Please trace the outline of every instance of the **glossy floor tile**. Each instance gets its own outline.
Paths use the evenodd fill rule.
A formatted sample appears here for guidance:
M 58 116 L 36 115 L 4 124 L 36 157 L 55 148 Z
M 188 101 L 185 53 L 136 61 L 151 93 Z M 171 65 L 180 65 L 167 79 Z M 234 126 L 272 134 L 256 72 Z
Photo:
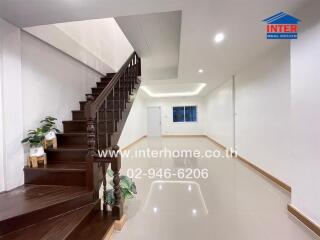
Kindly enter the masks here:
M 208 215 L 208 211 L 199 184 L 189 181 L 154 181 L 151 185 L 143 211 L 148 214 L 156 215 L 161 213 L 161 216 L 176 217 L 185 217 L 204 216 Z M 168 196 L 178 196 L 184 201 L 171 201 L 171 198 Z M 162 197 L 167 196 L 169 197 Z
M 142 157 L 123 157 L 122 164 L 122 174 L 134 174 L 138 192 L 136 199 L 126 201 L 125 211 L 128 216 L 128 220 L 122 231 L 114 233 L 113 240 L 141 240 L 145 239 L 160 240 L 212 239 L 223 240 L 299 240 L 320 239 L 288 213 L 286 207 L 290 199 L 290 195 L 238 160 L 227 158 L 224 153 L 220 158 L 170 157 L 158 157 L 154 158 Z M 203 153 L 208 149 L 215 150 L 220 148 L 207 139 L 198 137 L 190 138 L 179 138 L 167 137 L 165 138 L 146 138 L 132 146 L 130 150 L 139 149 L 155 149 L 159 150 L 165 148 L 176 150 L 186 149 L 199 150 Z M 190 178 L 186 178 L 186 169 L 194 173 L 199 170 L 208 169 L 208 175 L 194 174 Z M 154 174 L 154 170 L 167 169 L 166 180 L 162 174 Z M 183 179 L 176 173 L 180 170 L 185 174 Z

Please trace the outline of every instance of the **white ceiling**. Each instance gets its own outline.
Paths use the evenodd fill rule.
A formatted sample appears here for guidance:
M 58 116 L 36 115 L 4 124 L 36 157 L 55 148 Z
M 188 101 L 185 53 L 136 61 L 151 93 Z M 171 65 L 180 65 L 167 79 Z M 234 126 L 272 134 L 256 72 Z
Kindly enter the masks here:
M 308 2 L 308 0 L 199 0 L 141 0 L 137 1 L 127 0 L 33 0 L 24 1 L 18 0 L 0 0 L 0 16 L 17 25 L 24 26 L 37 25 L 100 18 L 139 15 L 141 16 L 128 19 L 133 19 L 132 29 L 137 29 L 137 24 L 143 23 L 142 29 L 147 29 L 147 33 L 139 41 L 151 40 L 150 45 L 158 50 L 164 47 L 157 44 L 161 43 L 158 38 L 162 38 L 166 45 L 166 49 L 173 49 L 174 55 L 179 50 L 178 76 L 177 80 L 182 84 L 191 82 L 196 83 L 204 82 L 209 84 L 201 94 L 206 94 L 209 90 L 216 87 L 253 61 L 280 41 L 276 40 L 265 40 L 265 24 L 261 21 L 269 16 L 282 11 L 293 14 L 297 9 Z M 140 15 L 181 10 L 181 25 L 180 48 L 176 49 L 176 42 L 172 43 L 167 39 L 177 39 L 174 30 L 178 25 L 174 16 L 168 21 L 157 14 L 144 16 Z M 170 53 L 164 50 L 162 58 L 167 60 L 166 71 L 160 71 L 159 76 L 166 72 L 170 76 L 169 66 L 173 66 L 176 61 L 176 56 L 173 60 L 164 58 Z M 214 44 L 212 39 L 217 32 L 224 32 L 226 36 L 225 41 L 218 45 Z M 161 58 L 161 51 L 155 51 L 157 60 L 155 64 L 161 65 L 165 62 Z M 152 51 L 145 51 L 141 48 L 142 58 L 148 58 Z M 151 66 L 150 79 L 153 79 L 157 66 Z M 204 68 L 204 73 L 200 75 L 197 72 L 199 68 Z M 159 26 L 164 27 L 161 31 L 156 31 Z M 146 23 L 151 17 L 152 21 Z M 128 41 L 133 41 L 130 36 Z
M 177 78 L 178 74 L 180 39 L 181 11 L 174 11 L 176 12 L 159 13 L 153 14 L 129 16 L 115 18 L 118 24 L 134 48 L 140 56 L 143 56 L 142 70 L 143 74 L 143 81 Z

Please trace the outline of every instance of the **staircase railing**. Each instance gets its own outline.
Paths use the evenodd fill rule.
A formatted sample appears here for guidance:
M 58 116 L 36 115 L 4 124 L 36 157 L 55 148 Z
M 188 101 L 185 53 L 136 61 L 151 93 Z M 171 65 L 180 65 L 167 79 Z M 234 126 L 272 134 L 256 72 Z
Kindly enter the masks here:
M 113 172 L 114 199 L 115 199 L 112 209 L 112 216 L 118 220 L 122 218 L 123 204 L 121 197 L 119 172 L 121 167 L 121 157 L 118 153 L 119 147 L 112 140 L 111 135 L 115 133 L 120 134 L 120 130 L 117 128 L 117 124 L 122 118 L 122 113 L 125 108 L 128 101 L 138 80 L 137 77 L 141 75 L 141 61 L 138 55 L 134 52 L 120 69 L 113 77 L 107 84 L 100 94 L 95 99 L 93 95 L 87 95 L 87 102 L 85 108 L 85 113 L 87 121 L 87 142 L 88 146 L 87 163 L 87 185 L 89 189 L 95 192 L 95 198 L 98 199 L 101 183 L 103 184 L 104 200 L 106 192 L 106 170 L 110 164 Z M 113 156 L 102 157 L 98 155 L 98 149 L 103 150 L 111 150 L 115 152 Z M 103 208 L 106 209 L 105 203 Z

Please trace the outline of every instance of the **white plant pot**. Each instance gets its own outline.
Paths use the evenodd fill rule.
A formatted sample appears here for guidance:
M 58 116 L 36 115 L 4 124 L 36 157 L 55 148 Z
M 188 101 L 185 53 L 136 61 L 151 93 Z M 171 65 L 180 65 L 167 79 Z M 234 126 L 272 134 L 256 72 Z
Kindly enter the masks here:
M 52 140 L 56 138 L 56 135 L 54 131 L 51 131 L 45 134 L 45 140 Z
M 30 156 L 33 157 L 39 157 L 44 156 L 45 153 L 44 150 L 43 146 L 38 146 L 40 147 L 31 147 L 30 150 Z

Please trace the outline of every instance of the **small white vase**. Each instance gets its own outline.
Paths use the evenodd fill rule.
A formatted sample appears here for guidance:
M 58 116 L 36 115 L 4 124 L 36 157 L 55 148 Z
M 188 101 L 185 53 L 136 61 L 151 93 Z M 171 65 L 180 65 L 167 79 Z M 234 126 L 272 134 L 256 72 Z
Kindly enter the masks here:
M 54 131 L 51 131 L 45 134 L 45 140 L 52 140 L 56 138 L 56 135 Z
M 45 154 L 43 146 L 38 146 L 40 147 L 31 147 L 30 150 L 30 156 L 33 157 L 40 157 L 44 155 Z

